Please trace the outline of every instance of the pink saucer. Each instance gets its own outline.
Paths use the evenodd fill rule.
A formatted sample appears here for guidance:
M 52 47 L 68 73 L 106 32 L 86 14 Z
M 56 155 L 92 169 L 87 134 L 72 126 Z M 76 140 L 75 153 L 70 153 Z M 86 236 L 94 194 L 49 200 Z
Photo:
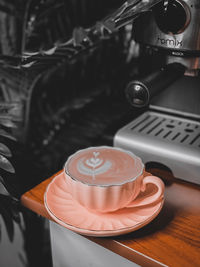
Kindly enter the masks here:
M 78 233 L 90 236 L 114 236 L 128 233 L 136 230 L 146 225 L 154 219 L 160 212 L 164 202 L 164 196 L 158 201 L 156 203 L 148 205 L 138 208 L 124 208 L 115 212 L 111 213 L 98 213 L 92 212 L 80 205 L 77 201 L 73 199 L 71 195 L 68 191 L 67 185 L 64 178 L 64 173 L 61 173 L 53 179 L 51 183 L 47 187 L 44 198 L 45 207 L 50 215 L 56 222 L 65 227 Z M 137 199 L 139 198 L 143 198 L 151 194 L 154 188 L 148 187 L 146 191 L 140 194 Z

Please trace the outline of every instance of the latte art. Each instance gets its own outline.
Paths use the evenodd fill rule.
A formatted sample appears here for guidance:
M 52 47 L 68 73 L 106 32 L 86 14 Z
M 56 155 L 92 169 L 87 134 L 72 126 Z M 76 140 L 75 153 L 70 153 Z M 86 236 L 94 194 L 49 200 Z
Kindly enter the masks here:
M 111 167 L 112 163 L 108 161 L 105 161 L 99 168 L 98 166 L 100 165 L 95 165 L 95 167 L 93 167 L 90 165 L 89 165 L 90 167 L 89 168 L 86 164 L 85 166 L 85 162 L 82 161 L 84 160 L 80 160 L 77 164 L 77 168 L 80 173 L 84 175 L 88 175 L 93 177 L 94 180 L 95 178 L 95 176 L 101 174 L 106 173 L 109 169 Z M 101 161 L 102 163 L 102 160 Z M 87 161 L 86 162 L 87 164 Z
M 93 152 L 94 157 L 91 158 L 86 160 L 86 164 L 91 167 L 95 168 L 102 164 L 103 160 L 96 157 L 99 155 L 99 152 Z
M 122 150 L 122 149 L 107 147 L 94 147 L 82 150 L 81 150 L 72 155 L 69 159 L 66 164 L 66 173 L 70 175 L 74 179 L 92 185 L 115 185 L 123 183 L 130 180 L 134 177 L 140 175 L 143 170 L 143 166 L 141 160 L 131 153 Z

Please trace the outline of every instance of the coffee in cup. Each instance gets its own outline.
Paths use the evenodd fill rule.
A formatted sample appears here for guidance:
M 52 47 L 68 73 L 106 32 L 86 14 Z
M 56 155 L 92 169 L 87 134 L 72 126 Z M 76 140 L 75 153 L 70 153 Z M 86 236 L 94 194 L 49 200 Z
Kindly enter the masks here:
M 161 197 L 164 191 L 164 187 L 163 183 L 159 178 L 152 176 L 144 177 L 144 165 L 139 157 L 135 156 L 132 152 L 124 150 L 120 148 L 104 146 L 92 147 L 77 151 L 76 153 L 69 157 L 64 167 L 64 175 L 70 191 L 74 199 L 82 205 L 90 210 L 98 212 L 112 212 L 125 207 L 131 207 L 143 205 L 155 202 L 157 200 Z M 134 203 L 134 201 L 142 190 L 143 192 L 147 183 L 152 183 L 158 188 L 157 192 L 141 203 Z

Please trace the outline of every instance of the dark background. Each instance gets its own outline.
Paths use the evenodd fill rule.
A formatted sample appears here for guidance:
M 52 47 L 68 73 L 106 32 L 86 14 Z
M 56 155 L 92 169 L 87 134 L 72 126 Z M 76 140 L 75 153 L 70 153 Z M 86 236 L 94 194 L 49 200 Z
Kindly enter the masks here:
M 157 66 L 156 59 L 149 55 L 144 58 L 141 47 L 139 56 L 137 47 L 131 50 L 131 28 L 124 28 L 115 34 L 100 42 L 95 47 L 88 49 L 75 58 L 69 61 L 63 56 L 56 60 L 52 56 L 42 63 L 42 72 L 40 63 L 36 68 L 19 69 L 15 67 L 21 55 L 28 51 L 35 52 L 51 48 L 57 43 L 63 43 L 70 38 L 75 27 L 89 27 L 108 14 L 123 2 L 118 0 L 18 0 L 0 0 L 0 7 L 0 162 L 0 183 L 0 215 L 5 225 L 9 241 L 12 243 L 15 237 L 15 222 L 19 226 L 24 242 L 24 250 L 27 258 L 27 262 L 19 255 L 21 266 L 51 266 L 51 259 L 48 227 L 45 220 L 21 207 L 19 200 L 21 195 L 28 190 L 61 169 L 68 156 L 79 149 L 91 146 L 106 145 L 112 145 L 113 137 L 117 130 L 143 111 L 132 108 L 126 100 L 124 90 L 127 83 L 132 77 L 136 77 L 141 72 L 145 73 L 154 61 L 153 67 Z M 0 254 L 5 252 L 1 249 Z

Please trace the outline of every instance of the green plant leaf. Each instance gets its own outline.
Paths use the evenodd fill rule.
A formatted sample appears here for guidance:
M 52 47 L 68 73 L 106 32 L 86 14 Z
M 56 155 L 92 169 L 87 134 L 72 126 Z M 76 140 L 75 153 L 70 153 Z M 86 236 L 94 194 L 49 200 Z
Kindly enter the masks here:
M 7 189 L 6 186 L 4 179 L 0 176 L 0 183 L 1 181 L 0 188 L 0 192 L 2 195 L 6 195 L 9 196 L 10 194 Z
M 0 136 L 2 136 L 13 140 L 16 141 L 16 138 L 11 135 L 4 130 L 2 129 L 0 129 Z
M 6 171 L 11 173 L 15 173 L 15 169 L 14 168 L 10 162 L 9 160 L 8 162 L 8 159 L 1 155 L 0 156 L 0 168 L 1 168 Z
M 12 242 L 14 238 L 14 226 L 12 217 L 9 211 L 5 206 L 5 202 L 4 201 L 0 201 L 0 214 L 1 214 L 5 224 L 6 229 L 7 229 L 8 236 L 10 241 Z
M 3 118 L 3 120 L 0 116 L 0 124 L 8 128 L 17 128 L 17 125 L 16 124 L 12 122 L 12 120 L 8 118 L 8 119 Z
M 0 154 L 1 154 L 7 157 L 11 157 L 12 155 L 11 151 L 10 150 L 7 146 L 2 143 L 0 143 Z

